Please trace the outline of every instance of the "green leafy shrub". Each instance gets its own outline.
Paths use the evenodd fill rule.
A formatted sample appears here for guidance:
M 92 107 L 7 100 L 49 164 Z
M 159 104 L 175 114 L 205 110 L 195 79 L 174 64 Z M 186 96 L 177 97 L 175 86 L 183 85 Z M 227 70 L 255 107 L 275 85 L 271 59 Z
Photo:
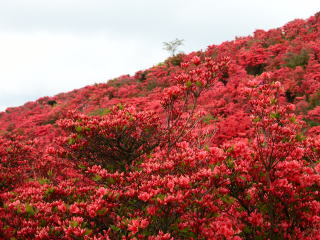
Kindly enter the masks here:
M 71 133 L 64 146 L 71 154 L 71 157 L 81 162 L 99 165 L 110 170 L 118 170 L 123 171 L 134 161 L 143 155 L 149 153 L 160 144 L 160 129 L 159 118 L 152 112 L 137 112 L 135 108 L 123 106 L 119 104 L 110 109 L 104 109 L 100 111 L 98 116 L 88 116 L 77 113 L 72 113 L 69 119 L 60 120 L 58 124 Z
M 184 55 L 180 53 L 180 54 L 175 55 L 168 58 L 168 60 L 167 58 L 165 62 L 167 65 L 180 66 L 181 62 L 183 61 L 183 57 Z
M 297 68 L 295 67 L 300 66 L 304 67 L 308 64 L 309 56 L 307 50 L 303 49 L 302 49 L 299 54 L 289 53 L 287 54 L 287 58 L 285 58 L 285 62 L 287 63 L 284 65 L 290 68 Z

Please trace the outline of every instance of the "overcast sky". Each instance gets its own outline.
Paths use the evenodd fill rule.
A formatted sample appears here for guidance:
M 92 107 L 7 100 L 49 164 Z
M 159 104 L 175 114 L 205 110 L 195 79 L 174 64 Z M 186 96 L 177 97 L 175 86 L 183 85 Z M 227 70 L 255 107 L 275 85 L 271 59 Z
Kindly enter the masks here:
M 233 39 L 237 36 L 247 36 L 257 29 L 267 29 L 279 27 L 287 22 L 297 18 L 306 18 L 320 11 L 320 0 L 314 0 L 164 0 L 0 0 L 0 111 L 8 107 L 21 105 L 28 101 L 33 101 L 42 96 L 50 96 L 94 83 L 101 83 L 124 74 L 133 74 L 137 71 L 150 67 L 164 60 L 169 54 L 162 49 L 163 43 L 177 38 L 185 40 L 181 50 L 187 53 L 193 51 L 204 49 L 209 45 Z

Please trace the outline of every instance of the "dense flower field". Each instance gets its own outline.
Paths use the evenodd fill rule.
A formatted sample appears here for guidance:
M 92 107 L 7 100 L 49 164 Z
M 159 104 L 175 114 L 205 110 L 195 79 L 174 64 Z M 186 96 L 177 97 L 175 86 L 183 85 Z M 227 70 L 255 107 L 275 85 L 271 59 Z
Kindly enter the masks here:
M 210 46 L 204 51 L 176 55 L 149 69 L 137 72 L 134 76 L 125 75 L 116 79 L 52 97 L 45 97 L 16 108 L 9 108 L 0 115 L 0 239 L 143 239 L 158 240 L 181 239 L 234 239 L 320 239 L 320 13 L 305 20 L 295 20 L 280 28 L 267 31 L 257 30 L 252 36 L 236 38 L 232 41 Z

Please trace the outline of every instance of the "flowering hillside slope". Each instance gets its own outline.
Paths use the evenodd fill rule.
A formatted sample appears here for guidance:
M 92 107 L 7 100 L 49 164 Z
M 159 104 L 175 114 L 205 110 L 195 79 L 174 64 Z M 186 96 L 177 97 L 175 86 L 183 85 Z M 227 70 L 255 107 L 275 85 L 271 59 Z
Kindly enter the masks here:
M 138 72 L 133 76 L 125 75 L 110 81 L 50 97 L 44 97 L 16 108 L 9 108 L 0 115 L 0 239 L 148 239 L 152 240 L 181 239 L 320 239 L 320 40 L 320 13 L 305 20 L 295 20 L 280 28 L 267 31 L 257 30 L 252 36 L 236 38 L 232 41 L 210 46 L 206 50 L 173 56 L 157 66 Z

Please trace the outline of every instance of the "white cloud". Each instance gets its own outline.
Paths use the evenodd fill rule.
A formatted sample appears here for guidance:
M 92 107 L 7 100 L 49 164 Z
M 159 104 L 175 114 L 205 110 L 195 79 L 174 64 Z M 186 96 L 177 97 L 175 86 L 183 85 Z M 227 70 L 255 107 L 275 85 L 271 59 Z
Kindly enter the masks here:
M 165 59 L 167 53 L 162 50 L 162 42 L 172 40 L 177 37 L 185 40 L 185 45 L 181 48 L 187 52 L 195 50 L 205 49 L 208 45 L 234 39 L 235 36 L 242 36 L 250 34 L 256 29 L 267 29 L 281 26 L 287 22 L 296 18 L 306 18 L 320 10 L 320 2 L 316 0 L 271 0 L 267 1 L 247 0 L 240 1 L 236 0 L 217 1 L 213 0 L 164 0 L 160 1 L 150 0 L 137 0 L 133 1 L 123 0 L 27 0 L 0 1 L 0 111 L 9 106 L 19 105 L 42 96 L 56 94 L 63 91 L 67 91 L 97 82 L 102 82 L 115 77 L 149 67 Z
M 162 50 L 154 45 L 159 45 L 159 42 L 153 45 L 136 39 L 116 39 L 103 35 L 96 34 L 92 36 L 81 36 L 62 34 L 56 34 L 52 35 L 48 33 L 43 32 L 29 35 L 27 34 L 0 34 L 1 43 L 0 48 L 0 77 L 1 89 L 0 102 L 11 103 L 5 101 L 12 100 L 6 95 L 12 95 L 23 100 L 17 104 L 21 104 L 26 101 L 25 96 L 35 95 L 34 99 L 46 95 L 52 95 L 60 92 L 82 87 L 86 85 L 105 81 L 123 74 L 132 74 L 140 69 L 146 68 L 155 63 L 160 62 L 165 56 Z

